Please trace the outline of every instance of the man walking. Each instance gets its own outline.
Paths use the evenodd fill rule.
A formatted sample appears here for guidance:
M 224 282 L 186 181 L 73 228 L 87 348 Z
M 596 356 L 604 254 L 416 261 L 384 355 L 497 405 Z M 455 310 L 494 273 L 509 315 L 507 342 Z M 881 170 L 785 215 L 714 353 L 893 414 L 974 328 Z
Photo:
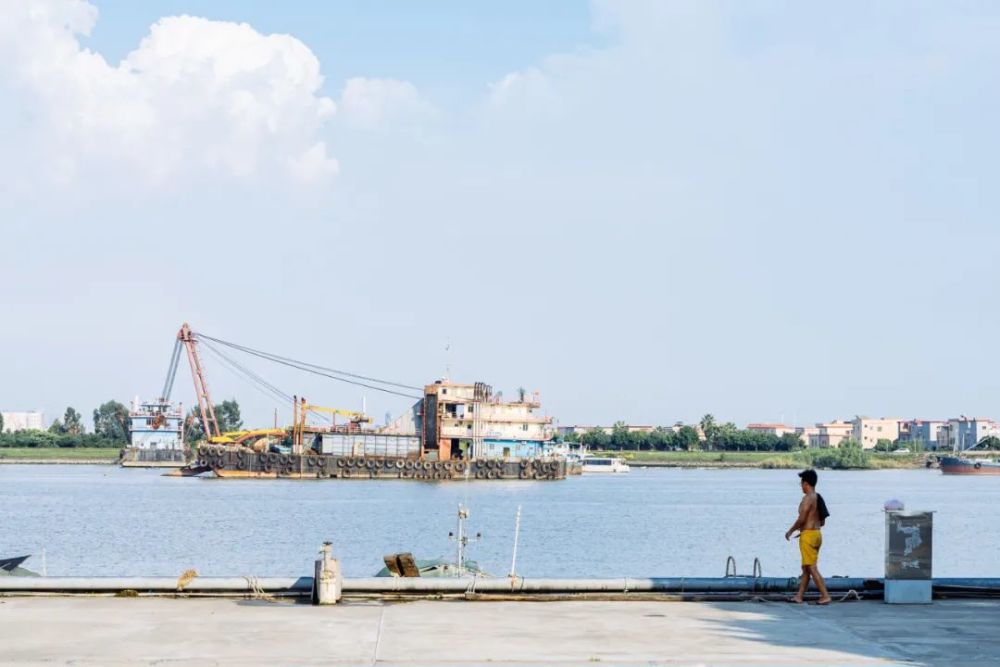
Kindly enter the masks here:
M 799 536 L 802 571 L 797 595 L 791 600 L 796 603 L 802 603 L 811 577 L 820 593 L 819 605 L 829 604 L 831 600 L 824 581 L 818 570 L 818 557 L 822 542 L 821 528 L 829 515 L 822 497 L 817 494 L 815 489 L 818 479 L 817 473 L 810 469 L 799 473 L 802 491 L 804 495 L 798 509 L 798 517 L 786 533 L 784 539 L 789 540 L 795 531 L 799 531 Z

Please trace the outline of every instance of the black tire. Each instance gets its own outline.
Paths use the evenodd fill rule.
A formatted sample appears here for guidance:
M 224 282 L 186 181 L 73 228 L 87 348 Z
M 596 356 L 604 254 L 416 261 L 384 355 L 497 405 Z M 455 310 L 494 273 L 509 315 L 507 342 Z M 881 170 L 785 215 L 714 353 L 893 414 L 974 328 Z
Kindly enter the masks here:
M 345 459 L 343 458 L 338 458 L 336 462 L 337 467 L 342 468 L 346 467 L 347 463 Z
M 487 474 L 488 473 L 484 470 L 482 469 L 475 471 L 475 475 L 477 479 L 482 479 L 486 478 Z

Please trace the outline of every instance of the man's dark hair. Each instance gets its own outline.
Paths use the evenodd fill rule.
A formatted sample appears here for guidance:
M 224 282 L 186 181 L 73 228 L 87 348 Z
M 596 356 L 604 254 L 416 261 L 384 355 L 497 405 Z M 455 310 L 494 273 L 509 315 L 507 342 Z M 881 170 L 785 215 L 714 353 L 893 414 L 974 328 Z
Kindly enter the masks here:
M 811 469 L 803 471 L 798 474 L 801 480 L 807 482 L 811 486 L 815 487 L 818 481 L 818 477 L 816 471 Z

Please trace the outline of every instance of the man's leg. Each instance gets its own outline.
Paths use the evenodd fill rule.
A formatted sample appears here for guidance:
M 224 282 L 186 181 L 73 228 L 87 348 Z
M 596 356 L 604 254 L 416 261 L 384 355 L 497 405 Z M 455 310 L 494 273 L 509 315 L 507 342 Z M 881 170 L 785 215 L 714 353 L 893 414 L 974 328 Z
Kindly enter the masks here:
M 804 595 L 808 585 L 810 574 L 810 566 L 803 565 L 797 595 L 793 597 L 793 601 L 797 603 L 802 603 L 804 599 Z
M 819 572 L 817 565 L 812 565 L 808 567 L 809 573 L 812 577 L 820 593 L 819 604 L 828 604 L 831 600 L 823 578 Z

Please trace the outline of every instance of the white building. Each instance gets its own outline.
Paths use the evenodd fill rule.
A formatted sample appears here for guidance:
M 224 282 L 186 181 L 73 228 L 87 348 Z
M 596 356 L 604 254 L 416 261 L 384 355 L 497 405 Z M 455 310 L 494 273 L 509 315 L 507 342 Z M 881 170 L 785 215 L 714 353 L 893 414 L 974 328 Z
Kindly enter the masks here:
M 900 438 L 900 418 L 872 418 L 860 416 L 855 418 L 852 422 L 852 432 L 851 437 L 865 449 L 873 449 L 882 440 L 887 440 L 894 443 Z
M 45 430 L 44 415 L 42 411 L 6 412 L 0 412 L 3 418 L 3 432 L 12 432 L 24 430 Z

